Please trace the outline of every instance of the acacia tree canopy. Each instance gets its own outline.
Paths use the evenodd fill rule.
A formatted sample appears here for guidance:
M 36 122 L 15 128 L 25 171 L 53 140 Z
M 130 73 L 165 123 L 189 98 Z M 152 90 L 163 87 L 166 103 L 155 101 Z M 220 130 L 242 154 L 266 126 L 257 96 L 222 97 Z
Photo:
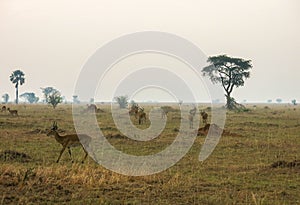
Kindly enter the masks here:
M 245 79 L 250 78 L 250 70 L 252 67 L 251 60 L 246 60 L 239 58 L 230 57 L 226 55 L 219 55 L 217 56 L 212 56 L 208 58 L 207 62 L 210 64 L 202 69 L 203 76 L 208 76 L 213 83 L 221 83 L 222 87 L 224 88 L 225 94 L 227 100 L 226 107 L 229 109 L 236 109 L 236 104 L 234 98 L 231 97 L 231 94 L 234 88 L 240 87 L 244 85 Z
M 39 88 L 41 89 L 43 93 L 45 98 L 45 102 L 48 103 L 48 99 L 50 99 L 48 97 L 49 95 L 54 93 L 58 91 L 54 88 L 52 87 L 46 87 L 44 88 Z
M 37 98 L 35 94 L 35 93 L 30 92 L 26 92 L 21 95 L 19 96 L 22 97 L 31 104 L 33 103 L 37 103 L 39 100 L 38 96 Z
M 47 103 L 51 105 L 53 105 L 51 106 L 55 109 L 58 104 L 62 102 L 62 98 L 61 93 L 57 90 L 56 90 L 52 92 L 48 95 Z
M 126 108 L 128 105 L 128 96 L 124 95 L 126 96 L 117 96 L 114 98 L 117 102 L 119 104 L 120 108 Z

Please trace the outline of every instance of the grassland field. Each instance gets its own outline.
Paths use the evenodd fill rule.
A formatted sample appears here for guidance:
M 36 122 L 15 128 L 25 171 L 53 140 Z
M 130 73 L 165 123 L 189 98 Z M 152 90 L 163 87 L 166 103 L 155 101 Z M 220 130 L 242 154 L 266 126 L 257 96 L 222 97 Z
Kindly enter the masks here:
M 62 147 L 52 138 L 45 134 L 55 120 L 64 135 L 75 132 L 72 115 L 72 105 L 60 105 L 55 109 L 46 105 L 7 105 L 19 111 L 19 116 L 15 117 L 6 112 L 0 112 L 0 204 L 138 204 L 268 204 L 272 205 L 293 204 L 300 204 L 300 106 L 296 106 L 281 104 L 263 104 L 255 106 L 248 104 L 249 112 L 227 112 L 225 129 L 231 133 L 223 136 L 213 153 L 203 162 L 198 162 L 198 156 L 206 136 L 198 136 L 195 142 L 187 154 L 177 164 L 162 172 L 153 175 L 136 177 L 117 174 L 96 163 L 89 157 L 84 164 L 80 163 L 84 153 L 79 147 L 72 149 L 75 160 L 72 164 L 67 151 L 63 155 L 60 162 L 56 163 L 57 158 Z M 179 110 L 169 113 L 166 127 L 160 137 L 148 142 L 139 142 L 123 137 L 108 137 L 109 142 L 118 149 L 129 154 L 144 155 L 158 152 L 170 144 L 177 135 L 176 129 L 179 125 L 180 114 Z M 106 136 L 120 136 L 121 134 L 115 126 L 108 105 L 96 105 L 105 111 L 97 114 L 99 125 Z M 136 126 L 144 130 L 150 125 L 148 120 L 145 124 Z M 151 107 L 145 107 L 146 113 Z M 14 154 L 8 155 L 7 150 Z

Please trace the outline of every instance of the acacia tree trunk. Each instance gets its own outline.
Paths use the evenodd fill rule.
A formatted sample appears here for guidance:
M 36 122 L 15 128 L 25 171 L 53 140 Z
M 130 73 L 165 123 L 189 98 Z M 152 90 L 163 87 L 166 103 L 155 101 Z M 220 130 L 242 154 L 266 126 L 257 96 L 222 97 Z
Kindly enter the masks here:
M 236 105 L 235 107 L 236 102 L 235 102 L 234 98 L 231 97 L 231 93 L 230 92 L 226 92 L 228 93 L 224 96 L 226 96 L 226 108 L 230 110 L 232 110 L 236 109 Z
M 236 110 L 241 111 L 246 109 L 247 108 L 243 105 L 236 102 L 234 98 L 229 95 L 232 93 L 228 93 L 224 96 L 226 96 L 227 103 L 226 104 L 226 108 L 229 110 Z

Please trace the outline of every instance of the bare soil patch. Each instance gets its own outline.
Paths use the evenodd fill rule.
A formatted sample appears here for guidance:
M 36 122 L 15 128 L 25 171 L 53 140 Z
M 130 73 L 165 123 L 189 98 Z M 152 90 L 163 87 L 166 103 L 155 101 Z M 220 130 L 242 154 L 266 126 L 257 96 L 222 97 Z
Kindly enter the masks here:
M 279 160 L 281 161 L 277 161 L 271 164 L 271 167 L 274 168 L 300 168 L 300 160 L 296 160 L 292 161 L 289 162 L 284 160 Z
M 6 150 L 1 152 L 0 153 L 0 159 L 4 161 L 14 161 L 27 162 L 31 160 L 31 157 L 28 155 L 24 153 L 12 150 Z

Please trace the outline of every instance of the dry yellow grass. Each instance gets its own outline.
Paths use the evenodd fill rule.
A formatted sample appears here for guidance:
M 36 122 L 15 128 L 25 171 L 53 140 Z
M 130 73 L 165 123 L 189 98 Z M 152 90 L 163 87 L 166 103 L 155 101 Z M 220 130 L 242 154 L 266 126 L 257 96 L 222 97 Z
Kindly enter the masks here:
M 300 106 L 274 105 L 267 108 L 263 105 L 258 105 L 255 109 L 249 104 L 251 111 L 246 113 L 228 112 L 225 129 L 233 133 L 238 133 L 238 136 L 224 136 L 211 156 L 202 163 L 198 161 L 199 152 L 204 141 L 204 137 L 198 137 L 187 155 L 174 166 L 160 173 L 154 175 L 137 177 L 120 175 L 112 172 L 97 164 L 90 158 L 83 164 L 79 163 L 84 152 L 79 148 L 73 151 L 75 161 L 73 165 L 67 152 L 63 154 L 61 162 L 55 163 L 61 147 L 53 138 L 46 136 L 43 132 L 50 127 L 55 119 L 58 123 L 59 127 L 67 133 L 74 133 L 74 128 L 70 105 L 61 105 L 55 110 L 45 105 L 10 106 L 19 111 L 19 117 L 14 117 L 4 113 L 0 113 L 0 153 L 6 150 L 10 150 L 26 154 L 27 158 L 23 157 L 0 158 L 0 204 L 145 204 L 299 204 L 300 166 L 287 166 L 283 163 L 281 167 L 272 167 L 273 163 L 280 161 L 291 162 L 300 158 Z M 174 128 L 178 128 L 179 116 L 176 111 L 168 115 L 168 123 L 161 136 L 150 142 L 138 142 L 124 138 L 112 137 L 108 139 L 116 148 L 128 153 L 139 155 L 154 153 L 169 145 L 177 134 Z M 106 135 L 115 136 L 120 134 L 114 125 L 108 107 L 99 105 L 106 112 L 97 114 L 98 122 Z M 137 126 L 143 129 L 150 125 L 148 123 Z

